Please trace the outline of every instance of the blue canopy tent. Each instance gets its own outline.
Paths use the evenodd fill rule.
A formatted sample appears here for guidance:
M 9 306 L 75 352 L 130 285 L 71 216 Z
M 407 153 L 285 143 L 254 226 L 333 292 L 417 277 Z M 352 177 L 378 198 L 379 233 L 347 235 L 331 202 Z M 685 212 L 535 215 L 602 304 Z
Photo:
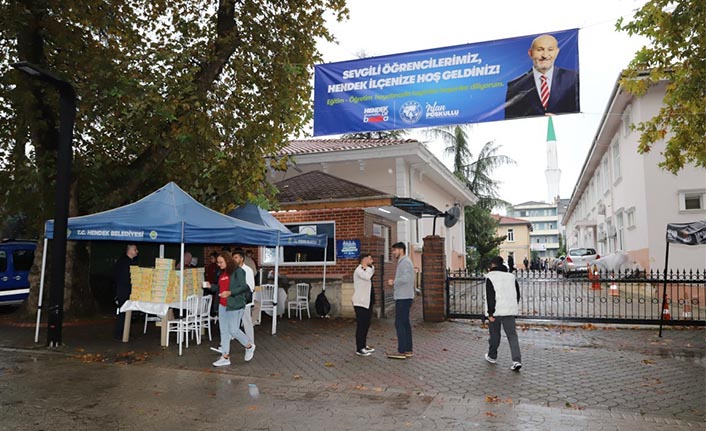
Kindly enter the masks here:
M 297 234 L 292 232 L 278 220 L 267 211 L 252 203 L 248 203 L 229 212 L 227 215 L 236 219 L 248 222 L 268 228 L 277 229 L 278 233 L 278 237 L 277 248 L 275 256 L 279 256 L 279 246 L 299 246 L 324 248 L 323 290 L 325 290 L 326 272 L 326 262 L 328 238 L 326 234 L 315 235 L 303 234 Z M 279 259 L 275 259 L 275 272 L 274 277 L 275 283 L 274 304 L 277 305 L 279 269 Z M 273 312 L 273 325 L 272 334 L 276 333 L 276 318 L 277 313 Z
M 67 240 L 115 240 L 135 242 L 170 243 L 181 243 L 181 255 L 184 255 L 184 244 L 224 244 L 239 243 L 244 244 L 278 246 L 280 233 L 278 230 L 236 219 L 207 208 L 191 197 L 174 183 L 170 183 L 134 203 L 110 210 L 90 215 L 69 218 L 68 225 Z M 38 338 L 46 259 L 45 252 L 42 264 L 35 343 Z M 45 225 L 45 236 L 44 245 L 46 250 L 48 240 L 53 238 L 54 230 L 54 220 L 48 220 Z M 183 308 L 183 270 L 180 281 L 180 308 Z

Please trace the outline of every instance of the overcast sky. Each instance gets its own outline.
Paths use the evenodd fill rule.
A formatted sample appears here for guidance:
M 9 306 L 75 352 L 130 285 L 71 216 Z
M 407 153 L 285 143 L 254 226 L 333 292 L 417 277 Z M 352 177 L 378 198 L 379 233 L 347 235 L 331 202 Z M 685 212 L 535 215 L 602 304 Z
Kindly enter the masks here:
M 630 17 L 646 0 L 594 0 L 590 2 L 573 0 L 533 2 L 498 0 L 489 1 L 447 0 L 424 1 L 416 0 L 349 0 L 350 19 L 342 23 L 331 22 L 329 28 L 339 41 L 337 45 L 326 43 L 319 44 L 325 63 L 356 59 L 362 50 L 369 57 L 486 41 L 575 28 L 579 28 L 580 100 L 582 113 L 557 116 L 553 119 L 558 145 L 558 156 L 561 173 L 560 191 L 562 199 L 570 197 L 614 85 L 621 69 L 625 67 L 645 41 L 615 30 L 615 23 L 620 16 Z M 530 200 L 547 201 L 547 188 L 545 179 L 547 118 L 534 118 L 473 124 L 471 138 L 474 157 L 485 142 L 492 140 L 502 146 L 501 153 L 516 159 L 517 165 L 496 170 L 494 177 L 502 181 L 501 197 L 515 205 Z M 451 159 L 443 156 L 443 144 L 429 141 L 428 146 L 447 166 L 451 166 Z M 427 137 L 417 132 L 409 136 L 427 142 Z

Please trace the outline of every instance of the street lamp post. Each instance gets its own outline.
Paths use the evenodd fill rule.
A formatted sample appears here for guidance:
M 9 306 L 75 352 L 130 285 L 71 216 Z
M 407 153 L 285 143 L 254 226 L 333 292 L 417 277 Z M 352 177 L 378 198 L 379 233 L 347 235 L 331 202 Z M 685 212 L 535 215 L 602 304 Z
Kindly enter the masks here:
M 69 194 L 72 159 L 72 137 L 76 111 L 76 94 L 72 85 L 67 81 L 28 62 L 17 62 L 11 66 L 27 74 L 32 78 L 41 80 L 50 84 L 58 90 L 60 95 L 60 119 L 58 148 L 53 239 L 51 285 L 49 295 L 48 320 L 48 345 L 53 347 L 62 344 L 62 331 L 66 257 Z

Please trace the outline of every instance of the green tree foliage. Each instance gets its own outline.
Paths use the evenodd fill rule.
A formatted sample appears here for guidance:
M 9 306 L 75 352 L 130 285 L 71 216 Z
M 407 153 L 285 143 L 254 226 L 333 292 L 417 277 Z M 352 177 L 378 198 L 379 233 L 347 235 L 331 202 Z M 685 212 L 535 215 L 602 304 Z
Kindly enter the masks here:
M 477 204 L 465 208 L 466 232 L 466 242 L 470 245 L 467 255 L 467 269 L 473 271 L 486 271 L 493 256 L 499 254 L 499 246 L 506 238 L 506 236 L 496 236 L 498 221 L 492 217 L 489 209 Z
M 0 63 L 2 67 L 0 83 L 0 156 L 2 208 L 11 213 L 22 212 L 34 221 L 34 234 L 52 213 L 54 162 L 58 124 L 56 91 L 9 67 L 9 63 L 22 60 L 32 62 L 65 78 L 73 84 L 79 97 L 77 122 L 74 135 L 74 213 L 87 213 L 130 202 L 173 180 L 200 201 L 219 210 L 261 194 L 271 195 L 265 177 L 268 166 L 265 158 L 287 145 L 288 137 L 300 131 L 310 118 L 310 78 L 313 64 L 321 60 L 316 48 L 317 38 L 332 39 L 324 25 L 327 14 L 342 19 L 347 13 L 344 0 L 293 0 L 288 2 L 244 0 L 81 0 L 12 0 L 0 3 Z
M 445 144 L 444 152 L 453 157 L 454 174 L 478 197 L 478 202 L 473 206 L 465 208 L 465 224 L 466 242 L 470 245 L 467 255 L 467 269 L 482 271 L 487 270 L 491 258 L 498 254 L 498 247 L 506 238 L 496 236 L 498 221 L 491 216 L 491 212 L 494 207 L 508 204 L 500 199 L 498 194 L 499 182 L 491 177 L 492 170 L 505 164 L 515 164 L 514 160 L 498 153 L 500 147 L 495 145 L 492 141 L 485 143 L 474 160 L 470 145 L 470 126 L 457 125 L 435 128 L 427 130 L 427 135 L 434 139 L 439 139 Z
M 84 0 L 9 0 L 0 2 L 0 194 L 0 217 L 17 214 L 28 222 L 22 233 L 40 237 L 44 220 L 52 217 L 58 125 L 58 96 L 52 88 L 9 67 L 10 62 L 29 61 L 72 82 L 79 98 L 73 145 L 74 162 L 71 189 L 70 215 L 87 214 L 128 203 L 173 180 L 199 201 L 218 210 L 258 197 L 273 197 L 273 191 L 265 180 L 268 168 L 284 168 L 287 160 L 266 160 L 287 144 L 289 136 L 298 134 L 309 121 L 312 65 L 321 59 L 316 47 L 317 39 L 334 40 L 324 25 L 328 16 L 340 20 L 348 16 L 344 0 Z M 74 246 L 70 243 L 66 279 L 70 280 Z M 69 288 L 66 305 L 71 304 Z
M 493 170 L 506 164 L 515 164 L 514 160 L 507 156 L 499 154 L 500 146 L 495 145 L 493 141 L 486 142 L 474 160 L 470 145 L 469 134 L 472 127 L 465 125 L 458 125 L 433 128 L 426 131 L 427 135 L 444 143 L 444 153 L 453 157 L 453 165 L 454 173 L 479 199 L 478 204 L 490 210 L 498 206 L 505 206 L 510 205 L 499 197 L 498 190 L 500 183 L 491 176 Z
M 387 139 L 396 140 L 403 139 L 407 132 L 400 129 L 401 130 L 381 131 L 360 132 L 345 134 L 340 137 L 343 139 L 354 139 L 383 140 Z
M 706 103 L 706 3 L 702 0 L 650 0 L 636 12 L 631 22 L 626 22 L 621 18 L 615 27 L 630 34 L 647 37 L 651 43 L 639 50 L 621 78 L 621 85 L 629 92 L 637 96 L 644 95 L 651 85 L 662 80 L 668 81 L 664 104 L 657 114 L 648 121 L 637 124 L 636 128 L 641 134 L 638 151 L 642 153 L 649 152 L 655 143 L 667 139 L 661 167 L 675 174 L 688 163 L 706 168 L 706 114 L 704 110 Z

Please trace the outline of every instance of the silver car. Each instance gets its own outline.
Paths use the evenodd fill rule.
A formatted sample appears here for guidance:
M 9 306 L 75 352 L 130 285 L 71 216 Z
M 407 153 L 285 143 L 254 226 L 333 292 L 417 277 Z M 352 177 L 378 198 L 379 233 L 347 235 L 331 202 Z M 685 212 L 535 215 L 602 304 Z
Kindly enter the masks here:
M 569 249 L 566 257 L 563 262 L 563 271 L 566 277 L 576 274 L 583 274 L 587 273 L 588 264 L 591 264 L 600 257 L 594 248 L 572 248 Z

